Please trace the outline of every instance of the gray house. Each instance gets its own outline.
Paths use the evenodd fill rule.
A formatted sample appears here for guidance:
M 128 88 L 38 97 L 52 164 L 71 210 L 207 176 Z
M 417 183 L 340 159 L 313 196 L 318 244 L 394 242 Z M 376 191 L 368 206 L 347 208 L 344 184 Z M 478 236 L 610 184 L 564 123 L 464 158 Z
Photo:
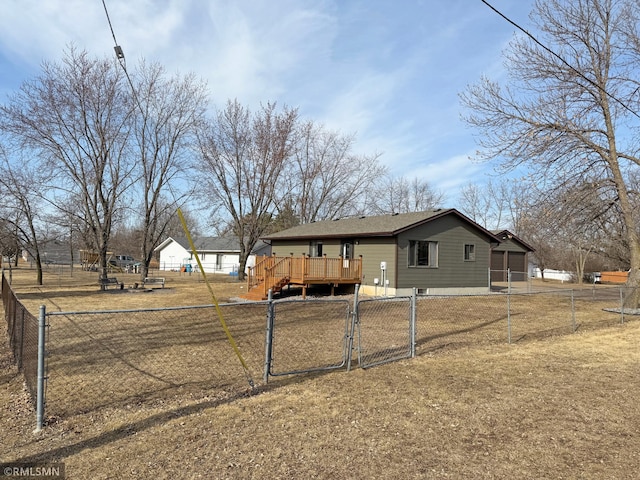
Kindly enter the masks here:
M 439 209 L 434 211 L 353 218 L 309 223 L 278 232 L 262 239 L 271 245 L 273 257 L 298 256 L 340 258 L 344 260 L 361 259 L 361 292 L 369 294 L 405 295 L 410 293 L 414 287 L 421 293 L 457 293 L 486 292 L 489 287 L 488 273 L 491 260 L 491 249 L 500 243 L 500 238 L 454 209 Z

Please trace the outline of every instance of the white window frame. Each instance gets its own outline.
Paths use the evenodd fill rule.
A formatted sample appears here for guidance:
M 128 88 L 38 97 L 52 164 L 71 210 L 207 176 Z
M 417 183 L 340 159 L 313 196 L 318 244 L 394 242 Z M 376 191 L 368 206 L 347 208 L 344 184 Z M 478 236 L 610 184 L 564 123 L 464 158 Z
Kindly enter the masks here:
M 409 240 L 408 257 L 408 267 L 413 268 L 438 268 L 438 251 L 439 249 L 437 241 L 415 240 Z M 420 257 L 421 249 L 426 255 L 426 264 L 424 257 Z

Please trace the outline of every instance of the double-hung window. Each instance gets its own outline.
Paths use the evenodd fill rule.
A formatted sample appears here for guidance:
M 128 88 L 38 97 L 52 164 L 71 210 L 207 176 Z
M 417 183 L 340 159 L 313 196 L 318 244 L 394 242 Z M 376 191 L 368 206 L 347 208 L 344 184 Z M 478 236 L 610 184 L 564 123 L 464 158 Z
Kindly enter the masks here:
M 438 267 L 438 242 L 428 241 L 411 240 L 409 243 L 409 252 L 408 265 L 411 267 Z
M 311 241 L 309 244 L 309 256 L 312 257 L 322 257 L 323 255 L 323 243 L 320 241 Z
M 464 261 L 475 261 L 475 245 L 473 244 L 465 244 L 464 247 Z

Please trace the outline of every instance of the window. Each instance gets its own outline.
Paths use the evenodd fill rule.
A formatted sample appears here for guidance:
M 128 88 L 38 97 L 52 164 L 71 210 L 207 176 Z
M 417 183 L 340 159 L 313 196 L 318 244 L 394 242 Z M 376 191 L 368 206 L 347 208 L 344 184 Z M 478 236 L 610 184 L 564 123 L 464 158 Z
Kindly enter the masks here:
M 409 242 L 409 254 L 408 265 L 414 267 L 438 267 L 438 242 L 422 241 L 412 241 Z
M 473 244 L 465 244 L 464 247 L 464 260 L 467 261 L 475 261 L 475 245 Z
M 223 255 L 221 254 L 216 254 L 216 264 L 215 269 L 218 270 L 222 270 L 223 264 L 222 259 L 223 261 Z
M 323 243 L 320 241 L 311 241 L 309 244 L 309 256 L 312 257 L 322 257 L 323 253 Z
M 343 241 L 341 244 L 341 256 L 345 259 L 349 259 L 353 258 L 354 250 L 354 243 L 351 241 Z

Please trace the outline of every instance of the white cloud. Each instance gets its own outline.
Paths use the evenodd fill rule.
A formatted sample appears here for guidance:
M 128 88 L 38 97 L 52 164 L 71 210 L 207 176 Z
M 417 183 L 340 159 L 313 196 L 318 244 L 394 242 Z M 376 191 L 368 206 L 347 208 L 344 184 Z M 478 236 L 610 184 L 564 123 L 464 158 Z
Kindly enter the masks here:
M 501 75 L 500 52 L 512 36 L 513 28 L 479 2 L 460 1 L 395 3 L 378 0 L 277 0 L 106 0 L 118 43 L 122 46 L 130 66 L 141 58 L 162 63 L 169 71 L 194 72 L 208 82 L 214 104 L 220 106 L 233 97 L 255 109 L 260 102 L 273 101 L 299 108 L 301 115 L 326 124 L 330 128 L 357 134 L 359 154 L 383 153 L 381 161 L 398 174 L 425 176 L 435 188 L 453 190 L 479 174 L 487 167 L 470 163 L 466 153 L 474 149 L 471 133 L 459 122 L 458 92 L 485 72 Z M 24 80 L 36 72 L 42 59 L 56 60 L 62 57 L 66 45 L 73 43 L 99 56 L 113 56 L 113 41 L 101 1 L 78 0 L 5 0 L 0 18 L 0 65 L 13 69 L 0 80 L 0 92 L 11 87 L 21 74 Z M 525 18 L 531 1 L 495 3 L 521 23 Z

